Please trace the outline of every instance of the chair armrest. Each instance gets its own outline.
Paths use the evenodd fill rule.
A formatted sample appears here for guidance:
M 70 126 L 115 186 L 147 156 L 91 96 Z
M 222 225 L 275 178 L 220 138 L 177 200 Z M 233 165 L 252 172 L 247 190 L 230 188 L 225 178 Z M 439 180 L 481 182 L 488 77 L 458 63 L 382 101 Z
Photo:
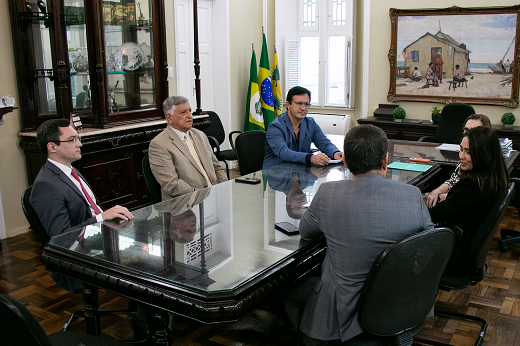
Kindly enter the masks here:
M 219 144 L 216 138 L 212 136 L 207 136 L 214 153 L 218 158 L 220 151 L 220 149 Z
M 236 134 L 240 134 L 244 132 L 242 131 L 233 131 L 229 133 L 229 138 L 228 136 L 230 144 L 233 150 L 236 151 L 235 145 L 233 139 L 233 135 Z
M 434 141 L 434 137 L 430 136 L 425 136 L 421 137 L 418 141 L 419 142 L 432 142 Z
M 461 228 L 454 224 L 452 224 L 447 228 L 451 229 L 456 236 L 462 236 L 463 234 L 463 230 Z

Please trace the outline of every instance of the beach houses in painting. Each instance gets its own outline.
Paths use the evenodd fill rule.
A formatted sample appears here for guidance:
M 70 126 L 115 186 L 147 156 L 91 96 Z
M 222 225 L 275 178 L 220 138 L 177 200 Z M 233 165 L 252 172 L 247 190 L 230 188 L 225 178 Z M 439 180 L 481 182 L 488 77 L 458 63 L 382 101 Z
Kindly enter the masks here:
M 469 55 L 470 51 L 466 49 L 466 45 L 458 42 L 448 35 L 439 30 L 435 35 L 428 32 L 407 46 L 403 49 L 404 67 L 403 71 L 406 77 L 412 73 L 416 66 L 424 77 L 430 62 L 437 62 L 437 66 L 441 66 L 442 70 L 438 71 L 438 67 L 435 73 L 444 79 L 452 79 L 455 74 L 456 65 L 460 65 L 466 75 L 469 73 L 468 65 L 469 63 Z M 440 57 L 443 63 L 439 65 Z

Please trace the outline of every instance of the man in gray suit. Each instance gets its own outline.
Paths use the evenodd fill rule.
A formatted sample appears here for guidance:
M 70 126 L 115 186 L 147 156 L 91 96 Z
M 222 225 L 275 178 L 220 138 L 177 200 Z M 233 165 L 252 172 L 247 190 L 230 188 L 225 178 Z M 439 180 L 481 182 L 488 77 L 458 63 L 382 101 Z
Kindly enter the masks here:
M 299 325 L 308 345 L 317 344 L 317 340 L 347 340 L 361 333 L 362 329 L 358 321 L 357 304 L 361 288 L 376 257 L 391 244 L 419 232 L 433 227 L 427 208 L 417 187 L 386 179 L 388 160 L 388 142 L 386 134 L 380 129 L 372 125 L 361 125 L 353 128 L 347 133 L 344 143 L 344 163 L 353 175 L 355 179 L 321 184 L 310 206 L 300 221 L 300 237 L 308 241 L 324 235 L 327 243 L 327 251 L 322 266 L 321 278 L 311 277 L 294 287 L 289 287 L 283 294 L 285 307 L 291 321 L 295 326 Z
M 166 200 L 217 184 L 227 180 L 226 170 L 220 165 L 213 152 L 207 137 L 202 131 L 192 128 L 193 121 L 191 109 L 188 99 L 181 96 L 171 96 L 163 102 L 163 109 L 168 125 L 165 130 L 158 135 L 150 142 L 149 151 L 149 160 L 151 169 L 162 190 L 162 199 Z

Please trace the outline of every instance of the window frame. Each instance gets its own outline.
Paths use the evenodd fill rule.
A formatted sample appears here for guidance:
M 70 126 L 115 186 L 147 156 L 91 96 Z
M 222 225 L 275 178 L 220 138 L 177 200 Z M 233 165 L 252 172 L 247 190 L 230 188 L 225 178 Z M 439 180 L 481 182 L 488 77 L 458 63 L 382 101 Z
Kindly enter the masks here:
M 296 28 L 293 32 L 296 36 L 285 36 L 285 55 L 284 60 L 286 68 L 285 79 L 286 90 L 300 83 L 301 59 L 301 37 L 319 37 L 319 59 L 318 96 L 312 98 L 311 102 L 314 108 L 348 108 L 352 110 L 354 98 L 353 90 L 354 82 L 354 50 L 355 46 L 354 42 L 355 32 L 355 15 L 356 0 L 347 0 L 347 6 L 345 20 L 345 26 L 338 26 L 332 25 L 333 19 L 333 10 L 332 5 L 334 0 L 316 0 L 316 26 L 303 26 L 304 4 L 304 0 L 294 0 L 291 6 L 297 6 Z M 328 102 L 330 89 L 329 72 L 329 67 L 330 37 L 335 36 L 345 36 L 345 42 L 344 103 L 336 103 Z

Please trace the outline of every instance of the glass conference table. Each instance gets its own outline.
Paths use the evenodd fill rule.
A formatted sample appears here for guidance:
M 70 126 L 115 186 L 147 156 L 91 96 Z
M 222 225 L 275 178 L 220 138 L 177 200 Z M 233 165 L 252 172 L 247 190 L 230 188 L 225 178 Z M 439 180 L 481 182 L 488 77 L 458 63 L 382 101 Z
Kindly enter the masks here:
M 196 192 L 133 211 L 134 219 L 126 224 L 106 222 L 90 225 L 53 237 L 44 249 L 42 260 L 48 270 L 77 279 L 86 284 L 85 305 L 88 333 L 99 334 L 99 318 L 96 308 L 97 287 L 144 303 L 152 307 L 154 314 L 156 340 L 158 344 L 164 341 L 169 311 L 207 323 L 234 321 L 280 291 L 283 287 L 320 266 L 325 254 L 325 240 L 321 239 L 305 244 L 300 244 L 300 236 L 283 233 L 278 226 L 290 224 L 297 227 L 300 218 L 321 184 L 330 181 L 352 179 L 352 174 L 339 163 L 324 168 L 297 164 L 282 164 L 248 175 L 260 179 L 260 184 L 246 184 L 233 180 Z M 388 169 L 387 178 L 417 186 L 424 192 L 434 189 L 451 174 L 457 162 L 446 158 L 435 149 L 433 143 L 390 141 L 391 161 L 408 162 L 410 157 L 432 158 L 431 168 L 424 172 Z M 508 161 L 510 166 L 518 154 L 514 152 Z

